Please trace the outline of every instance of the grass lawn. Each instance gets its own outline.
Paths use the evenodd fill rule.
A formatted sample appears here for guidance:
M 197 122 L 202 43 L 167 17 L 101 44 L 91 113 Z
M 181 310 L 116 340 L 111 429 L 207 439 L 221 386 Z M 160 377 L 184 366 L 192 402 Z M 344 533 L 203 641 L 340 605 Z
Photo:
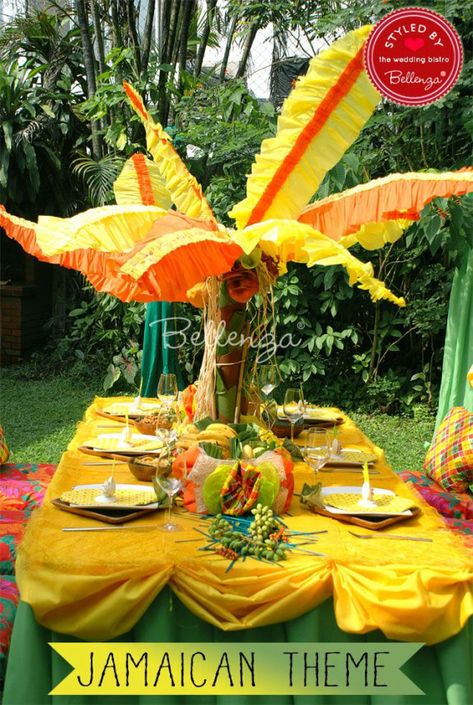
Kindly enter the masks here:
M 77 385 L 70 379 L 60 376 L 46 380 L 36 379 L 22 379 L 16 366 L 1 369 L 1 410 L 0 417 L 11 452 L 10 458 L 11 462 L 34 462 L 57 463 L 74 434 L 77 422 L 82 418 L 85 410 L 96 394 L 100 394 L 100 386 L 95 380 Z
M 95 395 L 101 395 L 100 381 L 94 378 L 79 384 L 74 379 L 62 376 L 45 379 L 28 379 L 19 367 L 6 367 L 1 370 L 1 420 L 11 452 L 11 460 L 15 462 L 42 462 L 57 463 L 74 434 L 75 428 Z M 371 415 L 356 413 L 352 417 L 371 440 L 384 449 L 388 460 L 395 470 L 410 469 L 421 469 L 425 453 L 424 444 L 432 438 L 434 419 L 424 415 L 415 419 L 384 415 Z

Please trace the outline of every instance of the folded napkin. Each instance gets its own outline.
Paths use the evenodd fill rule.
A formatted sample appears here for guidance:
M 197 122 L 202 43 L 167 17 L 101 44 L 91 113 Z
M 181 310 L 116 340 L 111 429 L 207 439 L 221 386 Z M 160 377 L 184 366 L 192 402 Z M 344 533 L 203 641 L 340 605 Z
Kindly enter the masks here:
M 221 500 L 223 513 L 236 516 L 249 512 L 258 498 L 261 481 L 261 470 L 252 465 L 247 465 L 245 470 L 242 469 L 241 465 L 238 461 L 233 467 L 221 491 Z

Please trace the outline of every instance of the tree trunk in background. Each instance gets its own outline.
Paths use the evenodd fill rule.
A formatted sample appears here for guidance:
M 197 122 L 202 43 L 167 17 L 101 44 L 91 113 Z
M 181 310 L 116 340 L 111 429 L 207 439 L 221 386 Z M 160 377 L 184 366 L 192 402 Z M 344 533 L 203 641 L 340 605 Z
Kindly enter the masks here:
M 136 25 L 137 19 L 136 11 L 134 3 L 134 0 L 127 0 L 126 5 L 126 13 L 129 37 L 132 45 L 134 54 L 136 71 L 138 75 L 141 73 L 141 57 L 140 44 Z
M 190 23 L 194 10 L 196 9 L 195 4 L 192 0 L 186 0 L 184 4 L 180 26 L 179 47 L 178 59 L 179 63 L 179 89 L 182 93 L 183 81 L 183 74 L 186 70 L 187 64 L 187 48 L 189 33 Z
M 151 47 L 154 15 L 156 0 L 148 0 L 148 4 L 143 35 L 142 50 L 142 67 L 143 73 L 147 71 L 149 60 Z
M 231 21 L 228 34 L 219 74 L 219 82 L 222 83 L 224 82 L 226 72 L 231 49 L 233 38 L 235 32 L 238 19 L 235 15 Z
M 197 78 L 200 74 L 202 69 L 203 61 L 208 42 L 209 37 L 215 13 L 217 2 L 217 0 L 207 0 L 207 7 L 205 23 L 199 45 L 196 60 L 194 74 Z
M 166 30 L 166 25 L 164 25 L 164 18 L 167 12 L 169 21 L 165 37 L 163 34 L 163 49 L 160 63 L 167 64 L 172 64 L 173 51 L 175 43 L 181 0 L 170 0 L 164 9 L 163 20 L 163 29 Z M 166 86 L 169 76 L 169 72 L 161 70 L 159 78 L 159 115 L 161 124 L 166 127 L 169 111 L 169 102 L 167 96 Z
M 162 0 L 162 8 L 160 21 L 161 23 L 160 43 L 159 48 L 159 58 L 161 62 L 164 62 L 165 53 L 168 39 L 171 8 L 172 0 Z
M 98 63 L 99 67 L 99 73 L 104 73 L 106 70 L 105 54 L 103 32 L 97 0 L 93 0 L 91 5 L 94 29 L 95 39 L 97 46 Z
M 87 92 L 89 98 L 94 97 L 96 90 L 96 70 L 95 59 L 90 35 L 86 9 L 84 0 L 74 0 L 74 6 L 77 16 L 77 20 L 80 32 L 82 46 L 84 59 L 84 64 L 87 80 Z M 92 151 L 95 159 L 100 159 L 102 155 L 102 150 L 100 137 L 98 133 L 99 127 L 97 122 L 91 120 L 92 146 Z
M 237 78 L 241 78 L 244 76 L 253 43 L 257 33 L 259 27 L 257 23 L 253 23 L 250 27 L 249 32 L 245 41 L 242 56 L 238 68 L 236 75 Z
M 113 33 L 113 43 L 114 47 L 119 48 L 123 47 L 123 41 L 121 33 L 119 17 L 118 8 L 117 4 L 118 0 L 112 0 L 111 5 L 111 14 Z

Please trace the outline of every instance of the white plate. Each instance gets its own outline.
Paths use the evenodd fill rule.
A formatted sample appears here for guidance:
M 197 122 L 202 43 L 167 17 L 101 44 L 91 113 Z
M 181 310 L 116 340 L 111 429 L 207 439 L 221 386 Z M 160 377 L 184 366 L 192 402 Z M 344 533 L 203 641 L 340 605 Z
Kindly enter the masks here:
M 102 412 L 113 416 L 126 417 L 126 411 L 128 411 L 129 418 L 139 418 L 154 413 L 158 413 L 161 407 L 161 404 L 158 400 L 154 402 L 142 401 L 138 409 L 132 402 L 115 402 L 103 408 Z
M 398 516 L 411 516 L 413 512 L 409 509 L 396 513 L 392 512 L 384 513 L 363 512 L 363 510 L 360 506 L 360 510 L 344 510 L 328 505 L 324 503 L 324 509 L 329 512 L 335 515 L 345 515 L 376 518 Z M 361 486 L 330 486 L 328 487 L 323 487 L 321 491 L 322 498 L 327 497 L 331 494 L 360 494 L 361 498 Z M 395 496 L 395 493 L 387 489 L 373 488 L 373 495 L 386 495 Z
M 82 445 L 86 448 L 96 451 L 112 453 L 121 453 L 129 455 L 139 455 L 160 453 L 164 445 L 162 441 L 155 436 L 135 433 L 132 434 L 134 444 L 122 443 L 118 444 L 114 449 L 110 448 L 107 443 L 100 444 L 101 439 L 107 439 L 114 438 L 120 440 L 122 435 L 121 433 L 112 433 L 108 434 L 101 434 L 96 438 L 85 441 Z M 144 442 L 152 442 L 157 446 L 154 448 L 141 447 L 135 443 L 139 441 Z
M 97 501 L 92 504 L 83 505 L 73 504 L 69 506 L 78 507 L 85 509 L 97 509 L 97 508 L 113 510 L 138 510 L 147 508 L 151 509 L 155 509 L 160 506 L 158 501 L 143 505 L 122 505 L 116 506 L 112 503 L 107 503 L 101 504 Z M 124 489 L 128 489 L 148 492 L 152 497 L 156 498 L 156 494 L 152 486 L 125 484 L 116 484 L 116 490 Z M 72 488 L 73 490 L 80 489 L 102 489 L 103 484 L 97 484 L 76 485 Z

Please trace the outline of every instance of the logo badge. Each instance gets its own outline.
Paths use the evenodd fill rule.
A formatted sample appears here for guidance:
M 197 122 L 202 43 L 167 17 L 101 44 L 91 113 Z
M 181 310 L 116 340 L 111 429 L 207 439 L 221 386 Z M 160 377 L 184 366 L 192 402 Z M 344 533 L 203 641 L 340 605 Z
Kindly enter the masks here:
M 449 92 L 458 79 L 463 65 L 463 49 L 459 35 L 453 26 L 441 15 L 433 11 L 418 7 L 412 7 L 393 11 L 376 24 L 367 41 L 364 52 L 365 68 L 373 84 L 384 97 L 397 104 L 412 106 L 422 106 L 430 104 L 438 100 Z

